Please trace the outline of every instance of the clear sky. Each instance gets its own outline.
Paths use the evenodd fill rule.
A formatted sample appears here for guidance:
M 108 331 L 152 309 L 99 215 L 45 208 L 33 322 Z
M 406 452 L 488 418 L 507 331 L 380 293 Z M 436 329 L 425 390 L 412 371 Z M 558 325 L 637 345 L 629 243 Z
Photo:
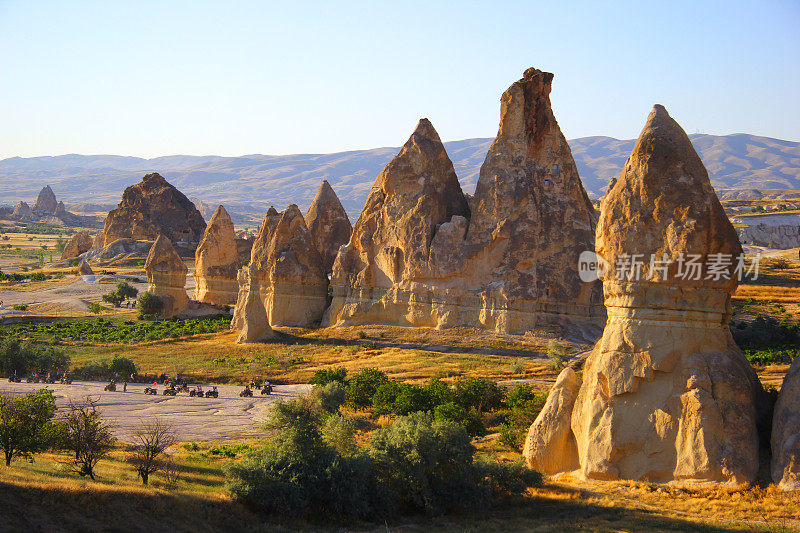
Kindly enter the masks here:
M 567 138 L 595 135 L 636 138 L 653 103 L 662 103 L 689 133 L 728 134 L 742 132 L 800 141 L 800 1 L 778 1 L 484 2 L 406 1 L 390 2 L 84 1 L 62 2 L 0 0 L 0 158 L 71 153 L 152 156 L 176 154 L 218 155 L 310 153 L 402 145 L 420 117 L 429 117 L 445 141 L 496 135 L 500 95 L 529 65 L 555 73 L 552 99 L 556 116 Z

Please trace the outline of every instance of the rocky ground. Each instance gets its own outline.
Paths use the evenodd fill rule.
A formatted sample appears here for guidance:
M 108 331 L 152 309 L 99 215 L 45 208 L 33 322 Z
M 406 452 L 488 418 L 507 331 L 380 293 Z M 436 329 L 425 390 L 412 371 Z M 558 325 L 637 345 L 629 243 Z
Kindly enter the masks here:
M 239 398 L 242 386 L 218 385 L 219 398 L 195 398 L 184 392 L 173 397 L 163 395 L 164 385 L 157 386 L 158 395 L 144 395 L 145 384 L 129 384 L 126 392 L 122 392 L 122 383 L 116 392 L 104 392 L 105 382 L 76 381 L 69 385 L 56 384 L 10 383 L 4 379 L 0 384 L 0 394 L 5 395 L 23 394 L 44 387 L 54 391 L 58 408 L 64 410 L 71 402 L 80 403 L 89 398 L 94 402 L 110 425 L 115 436 L 122 441 L 129 442 L 142 421 L 146 419 L 158 418 L 172 427 L 178 440 L 182 442 L 228 439 L 263 435 L 262 426 L 267 409 L 277 401 L 293 398 L 308 393 L 311 385 L 277 385 L 271 395 L 261 396 L 257 390 L 252 398 Z M 211 385 L 203 385 L 204 390 L 211 390 Z

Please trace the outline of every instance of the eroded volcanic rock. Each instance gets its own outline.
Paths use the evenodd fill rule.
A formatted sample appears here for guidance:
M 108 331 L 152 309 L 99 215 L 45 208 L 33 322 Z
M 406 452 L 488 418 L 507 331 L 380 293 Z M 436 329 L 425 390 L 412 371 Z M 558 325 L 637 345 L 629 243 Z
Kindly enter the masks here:
M 320 256 L 302 215 L 297 206 L 293 204 L 280 214 L 273 207 L 268 210 L 252 248 L 250 264 L 252 274 L 258 278 L 258 283 L 270 325 L 277 325 L 305 327 L 318 323 L 327 305 L 327 280 Z M 242 301 L 240 296 L 235 313 L 239 314 Z
M 145 176 L 140 183 L 129 187 L 124 191 L 121 203 L 107 215 L 102 236 L 103 247 L 121 238 L 131 238 L 137 240 L 154 240 L 160 235 L 164 235 L 178 247 L 194 252 L 205 230 L 206 225 L 200 213 L 186 196 L 179 191 L 158 174 L 154 173 Z
M 570 417 L 571 434 L 566 445 L 557 430 L 563 425 L 566 409 L 552 423 L 544 424 L 545 409 L 532 427 L 525 455 L 531 467 L 557 471 L 572 470 L 577 463 L 586 478 L 663 481 L 732 482 L 753 481 L 758 469 L 758 423 L 762 414 L 763 389 L 749 363 L 735 344 L 729 329 L 731 295 L 737 285 L 735 266 L 742 247 L 718 200 L 707 174 L 688 137 L 662 106 L 655 106 L 621 174 L 604 198 L 597 234 L 597 252 L 608 262 L 602 278 L 608 319 L 603 336 L 585 362 L 581 384 Z M 702 266 L 714 263 L 715 254 L 727 254 L 728 263 L 715 270 L 704 267 L 698 280 L 682 260 L 696 254 Z M 622 268 L 635 253 L 644 260 L 643 268 Z M 650 253 L 659 261 L 650 268 Z M 551 432 L 559 438 L 539 438 Z M 552 457 L 558 457 L 561 464 L 552 464 Z
M 377 178 L 348 244 L 339 251 L 331 278 L 333 298 L 328 320 L 329 324 L 383 323 L 434 327 L 471 326 L 521 334 L 538 325 L 586 323 L 598 334 L 604 319 L 599 283 L 582 283 L 577 272 L 580 252 L 594 250 L 595 213 L 582 185 L 568 145 L 553 116 L 548 95 L 553 75 L 530 69 L 502 95 L 500 129 L 483 165 L 475 196 L 470 203 L 461 190 L 451 162 L 434 128 L 423 118 L 407 143 Z
M 49 185 L 46 185 L 40 192 L 37 199 L 32 211 L 38 215 L 51 215 L 55 214 L 58 206 L 58 202 L 54 193 Z
M 168 238 L 160 234 L 151 248 L 144 266 L 148 280 L 148 291 L 159 296 L 164 303 L 163 318 L 169 318 L 183 311 L 189 303 L 185 288 L 186 277 L 188 270 L 187 266 L 177 253 Z
M 33 212 L 29 205 L 25 201 L 20 201 L 15 207 L 12 213 L 11 217 L 16 220 L 22 220 L 29 219 L 33 216 Z
M 771 442 L 772 452 L 772 462 L 771 467 L 773 481 L 778 484 L 780 488 L 787 491 L 800 490 L 800 357 L 796 357 L 784 379 L 774 411 Z
M 85 275 L 94 275 L 94 273 L 87 261 L 83 260 L 84 261 L 81 261 L 78 267 L 78 274 L 82 276 Z
M 63 261 L 74 258 L 88 251 L 93 247 L 94 241 L 94 236 L 88 232 L 84 231 L 80 231 L 75 234 L 66 245 L 62 253 L 60 260 Z
M 276 337 L 270 326 L 260 287 L 260 277 L 252 264 L 240 269 L 238 274 L 239 290 L 239 296 L 234 317 L 232 321 L 232 329 L 241 331 L 237 341 L 243 343 L 259 342 Z
M 194 299 L 201 302 L 218 305 L 234 305 L 237 300 L 238 289 L 237 274 L 240 265 L 235 234 L 234 226 L 225 208 L 221 204 L 213 214 L 208 224 L 202 239 L 196 250 L 194 275 L 195 283 Z
M 323 181 L 305 217 L 306 224 L 323 262 L 323 268 L 326 273 L 331 272 L 336 255 L 340 247 L 349 241 L 352 230 L 352 226 L 346 213 L 338 197 L 326 179 Z

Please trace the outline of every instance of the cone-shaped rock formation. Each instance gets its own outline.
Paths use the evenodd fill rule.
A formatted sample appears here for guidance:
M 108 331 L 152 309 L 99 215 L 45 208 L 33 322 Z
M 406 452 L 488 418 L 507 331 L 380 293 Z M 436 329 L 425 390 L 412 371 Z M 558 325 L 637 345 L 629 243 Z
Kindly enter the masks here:
M 577 275 L 580 252 L 594 250 L 595 213 L 583 188 L 568 146 L 552 114 L 549 97 L 552 75 L 531 68 L 502 96 L 500 129 L 481 170 L 472 212 L 460 187 L 451 162 L 431 123 L 423 118 L 407 143 L 377 178 L 347 246 L 342 248 L 335 261 L 331 281 L 334 297 L 328 320 L 333 326 L 354 323 L 384 323 L 434 327 L 474 326 L 521 334 L 540 324 L 580 321 L 593 324 L 598 334 L 604 318 L 599 283 L 583 283 Z
M 100 245 L 104 247 L 121 238 L 128 238 L 153 241 L 160 235 L 166 236 L 177 246 L 194 252 L 205 230 L 206 225 L 200 213 L 189 199 L 157 173 L 145 175 L 141 182 L 126 189 L 123 194 L 121 203 L 107 215 Z
M 530 430 L 525 454 L 530 466 L 549 471 L 572 470 L 577 464 L 587 478 L 742 482 L 754 479 L 758 468 L 757 425 L 763 390 L 751 366 L 734 343 L 729 328 L 731 294 L 737 285 L 735 267 L 742 247 L 711 186 L 708 175 L 686 134 L 661 106 L 655 107 L 621 174 L 604 198 L 597 234 L 597 251 L 606 261 L 603 284 L 608 319 L 603 336 L 585 362 L 582 381 L 571 414 L 568 444 L 557 430 L 563 426 L 568 409 L 563 409 L 551 424 L 543 418 L 556 411 L 545 409 Z M 698 277 L 687 271 L 686 259 L 696 256 L 702 266 Z M 555 438 L 541 438 L 551 432 Z
M 151 248 L 144 266 L 148 280 L 148 291 L 157 295 L 161 298 L 164 304 L 163 311 L 163 318 L 169 318 L 179 313 L 185 309 L 189 301 L 185 288 L 186 275 L 188 270 L 186 265 L 177 253 L 168 238 L 160 234 Z
M 33 212 L 40 215 L 54 215 L 58 207 L 58 203 L 55 195 L 50 186 L 46 185 L 40 192 L 37 198 L 37 200 L 33 208 Z
M 241 330 L 237 341 L 241 343 L 259 342 L 276 337 L 269 324 L 266 311 L 259 284 L 259 276 L 253 264 L 241 269 L 238 274 L 238 279 L 240 290 L 236 310 L 232 324 L 232 329 Z
M 787 491 L 800 490 L 800 357 L 796 357 L 784 379 L 774 411 L 771 442 L 772 450 L 772 477 L 774 482 L 779 484 L 780 488 Z
M 78 274 L 82 276 L 85 275 L 94 275 L 94 273 L 92 269 L 88 263 L 84 260 L 82 261 L 81 261 L 78 267 Z
M 305 217 L 306 224 L 323 262 L 323 267 L 326 274 L 331 272 L 334 260 L 340 247 L 349 241 L 352 230 L 352 226 L 346 213 L 338 197 L 328 182 L 324 179 Z
M 270 325 L 305 327 L 319 323 L 327 304 L 327 290 L 328 282 L 319 253 L 305 223 L 303 216 L 296 205 L 292 204 L 281 214 L 271 207 L 268 211 L 252 247 L 250 264 L 252 275 L 258 278 L 258 285 Z M 240 292 L 235 314 L 241 314 L 242 297 Z M 240 322 L 234 321 L 234 326 L 241 326 Z
M 213 214 L 207 226 L 204 234 L 195 254 L 195 269 L 194 273 L 195 283 L 194 299 L 201 302 L 218 305 L 232 305 L 236 304 L 239 287 L 237 281 L 237 272 L 239 268 L 239 261 L 234 226 L 229 215 L 221 204 Z

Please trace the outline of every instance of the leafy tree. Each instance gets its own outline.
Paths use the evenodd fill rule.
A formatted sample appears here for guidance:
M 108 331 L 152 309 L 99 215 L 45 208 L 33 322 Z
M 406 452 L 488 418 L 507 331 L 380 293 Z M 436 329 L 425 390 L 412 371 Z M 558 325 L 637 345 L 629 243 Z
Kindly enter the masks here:
M 136 288 L 131 285 L 126 281 L 118 281 L 116 288 L 116 293 L 123 298 L 123 300 L 136 298 L 139 292 Z
M 153 319 L 161 315 L 164 305 L 162 299 L 157 295 L 148 291 L 143 291 L 138 297 L 136 307 L 139 313 L 139 319 Z
M 379 386 L 389 381 L 387 375 L 376 368 L 364 368 L 356 374 L 348 381 L 347 390 L 347 403 L 354 408 L 359 409 L 364 409 L 372 405 L 372 399 Z
M 485 378 L 470 377 L 465 379 L 457 381 L 454 388 L 454 401 L 466 409 L 475 409 L 479 415 L 485 410 L 487 411 L 499 408 L 505 395 L 505 389 L 492 380 Z
M 95 481 L 95 468 L 98 462 L 107 455 L 113 446 L 114 440 L 109 427 L 99 413 L 94 402 L 87 398 L 83 404 L 70 404 L 70 408 L 64 420 L 64 434 L 63 447 L 74 454 L 74 459 L 67 464 L 81 476 L 88 476 Z
M 309 382 L 314 385 L 320 385 L 324 386 L 333 381 L 338 381 L 342 383 L 346 383 L 347 370 L 343 367 L 339 367 L 334 369 L 325 369 L 316 371 Z
M 315 407 L 326 413 L 336 413 L 346 400 L 346 390 L 340 381 L 333 381 L 323 386 L 316 385 L 312 389 L 309 399 Z
M 0 444 L 5 454 L 6 466 L 10 466 L 11 462 L 14 458 L 21 457 L 31 459 L 34 454 L 50 448 L 57 443 L 59 436 L 59 427 L 52 421 L 56 411 L 54 393 L 46 389 L 39 389 L 33 392 L 14 398 L 0 395 Z
M 112 292 L 102 295 L 102 300 L 113 305 L 113 306 L 118 308 L 124 299 L 117 291 L 112 291 Z
M 0 340 L 0 366 L 6 376 L 13 375 L 15 371 L 20 376 L 36 372 L 40 374 L 61 374 L 69 368 L 70 356 L 62 350 L 51 346 L 43 346 L 28 342 L 24 342 L 14 339 Z

